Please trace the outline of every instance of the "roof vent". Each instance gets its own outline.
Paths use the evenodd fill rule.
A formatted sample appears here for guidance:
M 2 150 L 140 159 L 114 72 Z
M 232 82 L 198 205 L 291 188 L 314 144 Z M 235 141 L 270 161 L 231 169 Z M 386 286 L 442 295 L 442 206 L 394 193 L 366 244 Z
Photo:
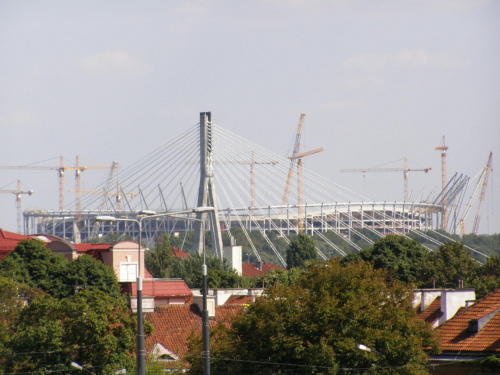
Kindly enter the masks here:
M 473 334 L 477 333 L 495 316 L 500 309 L 500 308 L 497 308 L 497 309 L 479 319 L 473 319 L 469 320 L 468 325 L 468 332 Z

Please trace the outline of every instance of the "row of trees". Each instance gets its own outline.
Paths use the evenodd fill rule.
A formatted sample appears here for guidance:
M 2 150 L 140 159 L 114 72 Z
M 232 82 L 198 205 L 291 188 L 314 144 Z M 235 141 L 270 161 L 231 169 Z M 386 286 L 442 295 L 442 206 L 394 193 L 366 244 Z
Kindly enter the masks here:
M 270 245 L 269 240 L 282 257 L 285 257 L 290 242 L 297 240 L 297 234 L 292 234 L 286 235 L 288 241 L 283 237 L 278 236 L 274 231 L 266 231 L 267 240 L 259 229 L 246 232 L 257 250 L 263 261 L 267 263 L 279 264 L 279 261 Z M 424 233 L 429 237 L 442 242 L 441 234 L 446 235 L 451 241 L 463 243 L 467 247 L 472 248 L 479 252 L 488 256 L 500 255 L 500 234 L 488 235 L 480 235 L 468 234 L 461 237 L 441 231 L 431 231 Z M 337 252 L 333 250 L 330 245 L 326 243 L 322 237 L 326 238 L 346 253 L 351 253 L 353 249 L 340 234 L 334 231 L 325 231 L 321 236 L 315 235 L 311 236 L 317 249 L 329 257 L 340 256 Z M 231 243 L 230 236 L 234 238 L 237 244 L 242 246 L 243 254 L 243 260 L 246 262 L 256 262 L 257 259 L 248 240 L 247 236 L 241 228 L 237 227 L 233 227 L 230 234 L 227 231 L 222 234 L 223 244 L 228 245 Z M 370 230 L 365 228 L 357 230 L 362 236 L 353 233 L 350 239 L 363 249 L 368 248 L 371 246 L 364 238 L 368 238 L 375 243 L 381 238 Z M 170 237 L 172 245 L 178 248 L 192 250 L 193 232 L 188 232 L 176 237 Z M 406 236 L 419 240 L 420 244 L 437 251 L 439 247 L 433 243 L 425 240 L 415 234 L 411 233 Z M 207 253 L 211 252 L 210 232 L 207 232 Z
M 338 374 L 365 373 L 426 374 L 427 357 L 423 348 L 435 353 L 439 348 L 438 340 L 430 326 L 417 319 L 412 304 L 413 293 L 411 287 L 393 277 L 390 272 L 382 269 L 374 269 L 370 263 L 355 261 L 344 264 L 337 257 L 322 264 L 310 264 L 291 284 L 268 288 L 264 296 L 249 306 L 229 324 L 218 324 L 211 332 L 211 364 L 213 373 L 250 374 Z M 199 355 L 202 349 L 201 337 L 193 335 L 190 340 L 189 360 L 191 364 L 191 373 L 201 373 L 202 361 Z M 368 352 L 359 350 L 360 343 L 374 350 Z
M 342 259 L 343 264 L 358 260 L 372 263 L 375 269 L 386 269 L 393 273 L 395 277 L 404 282 L 410 283 L 418 288 L 430 288 L 434 287 L 455 288 L 462 282 L 463 286 L 475 289 L 477 298 L 481 298 L 496 288 L 500 287 L 500 255 L 494 255 L 488 258 L 484 264 L 478 263 L 472 256 L 471 251 L 460 242 L 446 242 L 435 251 L 430 251 L 422 247 L 417 240 L 408 239 L 401 236 L 388 236 L 381 239 L 372 246 L 357 253 L 350 254 Z

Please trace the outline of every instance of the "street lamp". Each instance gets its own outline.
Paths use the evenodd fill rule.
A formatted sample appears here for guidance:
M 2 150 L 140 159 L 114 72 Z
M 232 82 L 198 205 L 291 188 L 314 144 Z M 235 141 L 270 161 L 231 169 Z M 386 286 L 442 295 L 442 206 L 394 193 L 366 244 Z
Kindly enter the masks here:
M 92 372 L 88 370 L 84 367 L 76 362 L 73 361 L 69 364 L 73 367 L 81 371 L 85 371 L 90 373 L 93 374 Z M 120 369 L 112 373 L 113 374 L 126 374 L 128 370 L 124 369 Z
M 93 373 L 85 368 L 81 365 L 76 362 L 73 361 L 69 364 L 73 367 L 81 371 L 85 371 L 90 373 L 93 374 Z
M 205 223 L 202 219 L 187 217 L 180 217 L 176 215 L 184 213 L 183 211 L 178 213 L 168 214 L 164 214 L 164 216 L 176 217 L 200 222 L 202 226 L 202 237 L 203 235 L 202 244 L 203 261 L 202 270 L 202 334 L 203 350 L 202 354 L 203 360 L 203 375 L 210 375 L 210 353 L 209 330 L 209 322 L 207 302 L 208 290 L 205 244 Z M 214 207 L 197 207 L 190 212 L 194 213 L 201 214 L 215 211 Z
M 389 369 L 389 372 L 392 373 L 392 369 L 386 357 L 381 353 L 373 349 L 362 344 L 357 344 L 357 348 L 364 351 L 370 352 L 374 352 L 380 356 L 386 363 Z
M 146 219 L 152 219 L 162 217 L 179 217 L 179 215 L 192 213 L 201 214 L 215 211 L 214 207 L 198 207 L 192 210 L 169 213 L 164 213 L 158 214 L 154 211 L 140 211 L 139 214 L 143 216 L 138 219 L 118 218 L 111 216 L 96 216 L 95 222 L 102 222 L 127 221 L 137 223 L 139 232 L 138 249 L 137 295 L 137 332 L 136 357 L 137 375 L 145 375 L 145 342 L 143 328 L 142 305 L 142 289 L 141 260 L 142 221 Z M 207 269 L 205 259 L 205 242 L 203 237 L 203 263 L 202 270 L 203 292 L 202 332 L 203 342 L 204 375 L 210 375 L 209 333 L 209 328 L 207 304 Z M 204 236 L 204 222 L 202 219 L 186 217 L 180 217 L 187 220 L 192 220 L 201 222 Z

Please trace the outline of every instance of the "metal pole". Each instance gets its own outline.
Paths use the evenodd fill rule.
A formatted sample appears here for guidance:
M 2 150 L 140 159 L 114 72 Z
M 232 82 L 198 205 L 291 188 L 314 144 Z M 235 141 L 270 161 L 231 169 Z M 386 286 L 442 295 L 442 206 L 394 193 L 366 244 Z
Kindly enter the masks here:
M 203 375 L 210 375 L 210 354 L 209 331 L 209 322 L 207 300 L 208 291 L 207 276 L 207 269 L 205 255 L 205 229 L 204 222 L 201 221 L 203 242 L 202 243 L 203 254 L 202 277 L 203 300 L 202 323 L 203 359 Z
M 138 260 L 137 292 L 137 319 L 136 360 L 136 375 L 145 375 L 145 340 L 143 330 L 142 301 L 142 286 L 141 263 L 141 252 L 142 230 L 142 225 L 141 220 L 137 220 L 139 228 Z

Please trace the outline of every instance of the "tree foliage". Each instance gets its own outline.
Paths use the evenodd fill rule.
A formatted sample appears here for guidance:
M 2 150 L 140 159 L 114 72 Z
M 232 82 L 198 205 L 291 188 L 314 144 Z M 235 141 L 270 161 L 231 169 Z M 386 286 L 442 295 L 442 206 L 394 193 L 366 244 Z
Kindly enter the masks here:
M 472 275 L 468 275 L 468 279 L 467 280 L 468 286 L 475 288 L 476 298 L 480 299 L 492 291 L 500 287 L 500 255 L 494 255 L 487 259 L 485 264 L 477 268 L 476 272 Z
M 448 288 L 456 288 L 459 280 L 466 280 L 477 272 L 480 266 L 473 258 L 471 252 L 461 242 L 447 242 L 440 246 L 438 251 L 431 253 L 429 264 L 429 279 L 426 286 L 430 287 L 433 280 L 437 287 Z
M 64 256 L 54 254 L 46 248 L 43 242 L 35 239 L 20 241 L 15 249 L 0 261 L 0 276 L 8 277 L 15 281 L 44 291 L 57 298 L 63 298 L 72 295 L 77 291 L 83 288 L 91 290 L 101 290 L 116 298 L 120 297 L 120 288 L 113 269 L 87 255 L 83 255 L 73 262 L 69 262 Z
M 417 240 L 408 239 L 402 236 L 395 235 L 391 235 L 383 238 L 374 243 L 371 247 L 360 251 L 359 253 L 353 253 L 346 256 L 343 260 L 344 264 L 354 260 L 361 260 L 373 263 L 374 269 L 385 269 L 393 273 L 400 281 L 413 283 L 414 285 L 419 286 L 427 278 L 428 262 L 430 256 L 430 252 L 419 244 Z
M 303 233 L 298 233 L 297 238 L 290 243 L 288 247 L 286 252 L 287 260 L 287 268 L 290 269 L 296 267 L 300 267 L 304 266 L 306 262 L 311 261 L 318 261 L 319 259 L 315 244 L 312 238 Z
M 324 264 L 312 267 L 291 285 L 268 289 L 266 293 L 233 321 L 231 326 L 220 324 L 213 330 L 211 339 L 212 367 L 214 373 L 271 374 L 321 373 L 326 374 L 342 373 L 342 369 L 358 369 L 365 371 L 375 366 L 379 373 L 410 374 L 426 374 L 426 355 L 421 348 L 428 347 L 437 349 L 438 345 L 432 329 L 422 321 L 416 319 L 416 314 L 411 304 L 413 296 L 412 290 L 404 284 L 390 277 L 389 273 L 383 270 L 374 270 L 369 263 L 355 261 L 343 267 L 338 259 L 331 259 Z M 201 365 L 200 353 L 201 349 L 201 339 L 192 338 L 190 345 L 192 372 L 197 374 Z M 383 354 L 382 358 L 373 352 L 363 352 L 357 349 L 357 344 L 363 344 Z
M 170 242 L 168 234 L 162 234 L 164 235 L 157 236 L 155 240 L 155 247 L 150 250 L 146 251 L 145 256 L 145 264 L 147 269 L 153 277 L 158 278 L 168 278 L 170 275 L 169 268 L 174 259 L 173 256 L 173 251 Z
M 66 373 L 72 360 L 88 368 L 92 368 L 95 373 L 102 374 L 128 366 L 135 346 L 135 321 L 124 302 L 111 297 L 104 292 L 86 290 L 78 293 L 67 299 L 56 299 L 48 295 L 33 300 L 21 312 L 12 329 L 12 335 L 7 341 L 7 346 L 11 352 L 4 365 L 6 372 L 27 372 L 37 374 L 52 372 Z
M 238 286 L 240 278 L 236 271 L 232 268 L 227 259 L 222 259 L 212 256 L 206 256 L 205 260 L 207 267 L 207 282 L 209 288 L 218 288 L 222 287 L 229 288 Z M 202 274 L 203 256 L 196 254 L 192 254 L 186 259 L 178 258 L 171 264 L 170 273 L 171 277 L 183 279 L 190 288 L 200 288 L 202 285 Z

